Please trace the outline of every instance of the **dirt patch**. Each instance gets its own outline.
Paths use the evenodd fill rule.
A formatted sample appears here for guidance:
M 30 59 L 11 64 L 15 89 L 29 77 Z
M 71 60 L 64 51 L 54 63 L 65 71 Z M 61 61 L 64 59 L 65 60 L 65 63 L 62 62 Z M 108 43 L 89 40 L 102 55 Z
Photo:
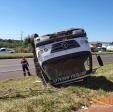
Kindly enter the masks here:
M 105 97 L 103 101 L 105 102 L 102 102 L 106 104 L 95 103 L 97 104 L 92 104 L 89 109 L 88 109 L 84 112 L 113 112 L 113 104 L 111 104 L 113 101 L 113 94 L 111 94 L 110 97 L 106 98 Z

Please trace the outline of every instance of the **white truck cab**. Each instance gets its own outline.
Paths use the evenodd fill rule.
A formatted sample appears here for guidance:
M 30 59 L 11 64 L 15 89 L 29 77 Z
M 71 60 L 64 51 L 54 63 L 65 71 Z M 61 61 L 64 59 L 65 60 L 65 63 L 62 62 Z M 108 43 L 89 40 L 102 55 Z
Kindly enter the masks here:
M 50 82 L 50 84 L 55 86 L 64 84 L 69 83 L 75 82 L 85 78 L 86 77 L 88 77 L 92 71 L 92 56 L 90 46 L 88 40 L 87 35 L 84 29 L 80 28 L 73 28 L 69 29 L 44 35 L 42 36 L 38 36 L 38 34 L 32 34 L 30 38 L 30 41 L 33 48 L 34 61 L 37 75 L 44 81 L 46 82 Z

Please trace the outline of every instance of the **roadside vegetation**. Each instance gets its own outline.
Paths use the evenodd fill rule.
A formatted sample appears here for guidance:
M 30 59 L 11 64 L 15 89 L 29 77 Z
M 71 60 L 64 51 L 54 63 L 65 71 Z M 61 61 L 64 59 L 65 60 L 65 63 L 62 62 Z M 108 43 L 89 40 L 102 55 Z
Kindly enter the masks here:
M 22 58 L 22 56 L 26 56 L 28 58 L 33 58 L 33 53 L 12 53 L 14 54 L 10 53 L 12 54 L 0 54 L 0 59 L 11 59 Z
M 94 69 L 96 70 L 95 73 L 90 76 L 83 81 L 68 85 L 63 86 L 60 88 L 56 88 L 49 85 L 50 87 L 51 88 L 45 89 L 40 81 L 36 83 L 35 81 L 40 80 L 37 76 L 24 77 L 20 78 L 4 80 L 0 81 L 0 112 L 77 112 L 75 111 L 80 112 L 84 111 L 84 110 L 80 108 L 85 105 L 85 106 L 89 107 L 91 104 L 91 99 L 94 98 L 105 98 L 111 96 L 113 96 L 113 70 L 112 63 L 108 63 L 103 66 L 104 67 L 99 68 L 98 67 L 98 65 L 96 65 L 92 68 L 97 68 L 99 69 Z
M 0 39 L 0 48 L 4 48 L 3 47 L 5 48 L 12 49 L 16 51 L 16 53 L 6 54 L 0 54 L 0 59 L 9 59 L 20 58 L 24 55 L 28 58 L 32 58 L 33 57 L 31 43 L 30 45 L 29 40 L 27 36 L 24 40 L 15 40 L 7 39 L 9 40 L 4 39 Z
M 13 49 L 17 52 L 15 53 L 31 53 L 32 51 L 31 44 L 30 46 L 29 38 L 28 37 L 30 36 L 27 37 L 23 40 L 15 40 L 7 39 L 9 40 L 4 39 L 0 39 L 0 48 L 5 47 L 6 48 Z
M 0 39 L 0 48 L 5 47 L 6 48 L 13 49 L 17 52 L 16 53 L 10 54 L 0 54 L 0 59 L 9 59 L 16 58 L 20 58 L 24 55 L 28 58 L 32 58 L 33 56 L 32 52 L 32 48 L 29 40 L 29 36 L 27 37 L 23 40 L 15 40 L 7 39 L 9 40 L 4 39 Z M 105 52 L 95 52 L 98 54 L 113 54 L 113 52 L 112 51 L 109 51 Z M 92 52 L 93 55 L 96 55 L 94 54 L 96 53 Z M 112 45 L 113 43 L 113 42 L 111 43 Z
M 33 53 L 13 53 L 9 54 L 0 54 L 0 59 L 12 59 L 21 58 L 22 56 L 26 56 L 28 58 L 33 58 Z M 109 54 L 113 54 L 113 52 L 96 52 L 96 54 L 100 55 Z M 95 55 L 94 51 L 93 53 L 92 51 L 92 55 Z

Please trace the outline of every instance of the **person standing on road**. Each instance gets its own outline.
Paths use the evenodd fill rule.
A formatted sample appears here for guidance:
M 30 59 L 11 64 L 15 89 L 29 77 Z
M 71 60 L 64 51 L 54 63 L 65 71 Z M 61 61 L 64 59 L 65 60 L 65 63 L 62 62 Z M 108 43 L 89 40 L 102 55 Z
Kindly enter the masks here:
M 27 71 L 28 76 L 31 76 L 31 74 L 30 74 L 28 66 L 29 66 L 28 62 L 25 56 L 23 56 L 21 62 L 23 71 L 23 75 L 26 76 L 26 69 Z

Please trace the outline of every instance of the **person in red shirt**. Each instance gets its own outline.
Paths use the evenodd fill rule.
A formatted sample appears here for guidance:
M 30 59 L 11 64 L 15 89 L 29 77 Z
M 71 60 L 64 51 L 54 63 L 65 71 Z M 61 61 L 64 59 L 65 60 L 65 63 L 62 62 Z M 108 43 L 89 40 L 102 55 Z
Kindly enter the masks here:
M 25 56 L 23 56 L 21 62 L 23 71 L 23 75 L 26 76 L 26 69 L 27 71 L 28 76 L 31 76 L 28 66 L 29 66 L 28 62 Z

